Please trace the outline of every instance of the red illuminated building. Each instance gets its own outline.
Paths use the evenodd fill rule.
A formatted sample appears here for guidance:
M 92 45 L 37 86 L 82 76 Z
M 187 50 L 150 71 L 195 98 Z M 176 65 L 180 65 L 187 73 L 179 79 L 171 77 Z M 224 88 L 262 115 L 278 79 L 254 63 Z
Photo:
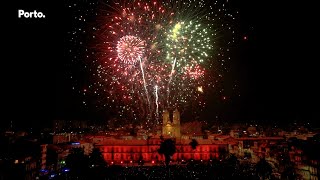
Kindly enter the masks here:
M 109 140 L 104 142 L 98 146 L 103 154 L 104 158 L 107 162 L 112 162 L 118 164 L 122 163 L 135 162 L 142 160 L 146 162 L 152 162 L 163 161 L 164 157 L 157 152 L 160 145 L 161 139 L 139 140 L 117 140 Z M 194 151 L 189 144 L 191 140 L 176 139 L 176 153 L 172 156 L 172 161 L 178 161 L 194 159 L 195 160 L 208 160 L 214 158 L 219 158 L 219 148 L 227 149 L 227 144 L 216 144 L 212 143 L 210 139 L 201 139 L 197 140 L 199 144 Z

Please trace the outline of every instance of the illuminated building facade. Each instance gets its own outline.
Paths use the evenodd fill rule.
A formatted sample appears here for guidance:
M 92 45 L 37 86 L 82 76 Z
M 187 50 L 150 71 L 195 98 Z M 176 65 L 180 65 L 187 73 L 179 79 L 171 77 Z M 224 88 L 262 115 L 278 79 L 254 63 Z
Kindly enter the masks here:
M 102 153 L 105 160 L 110 163 L 111 162 L 118 164 L 131 162 L 137 162 L 142 159 L 146 162 L 152 162 L 163 161 L 164 159 L 163 155 L 158 154 L 158 150 L 160 146 L 161 139 L 137 140 L 121 140 L 115 139 L 102 142 L 101 144 L 97 145 L 100 149 Z M 176 139 L 176 152 L 173 156 L 171 160 L 176 161 L 193 159 L 196 160 L 209 160 L 215 158 L 219 159 L 219 148 L 227 149 L 227 144 L 215 144 L 207 139 L 197 140 L 199 144 L 194 151 L 189 144 L 192 140 Z
M 118 164 L 125 163 L 123 164 L 137 162 L 142 160 L 146 162 L 155 162 L 164 160 L 164 156 L 159 154 L 158 150 L 162 141 L 161 138 L 152 138 L 150 139 L 133 139 L 129 140 L 113 139 L 106 139 L 96 144 L 100 149 L 106 161 Z M 207 160 L 220 157 L 218 155 L 219 148 L 227 149 L 228 145 L 219 143 L 219 145 L 208 139 L 197 139 L 199 145 L 197 146 L 195 150 L 191 148 L 190 144 L 191 139 L 182 138 L 181 134 L 180 119 L 180 113 L 176 108 L 171 114 L 167 109 L 163 112 L 162 135 L 165 138 L 171 138 L 175 141 L 176 145 L 176 153 L 172 156 L 172 161 L 179 161 L 192 159 L 197 160 Z

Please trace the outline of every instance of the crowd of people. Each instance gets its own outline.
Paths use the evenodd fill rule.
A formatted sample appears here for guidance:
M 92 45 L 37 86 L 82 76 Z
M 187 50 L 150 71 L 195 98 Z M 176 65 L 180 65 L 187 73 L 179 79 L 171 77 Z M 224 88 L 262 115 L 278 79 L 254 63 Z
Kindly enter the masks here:
M 137 179 L 141 180 L 146 179 L 162 180 L 175 179 L 209 179 L 246 179 L 259 179 L 258 174 L 254 165 L 249 164 L 237 165 L 232 165 L 219 162 L 221 163 L 190 163 L 186 165 L 154 166 L 136 166 L 122 167 L 118 166 L 110 167 L 109 168 L 110 173 L 107 175 L 109 179 Z

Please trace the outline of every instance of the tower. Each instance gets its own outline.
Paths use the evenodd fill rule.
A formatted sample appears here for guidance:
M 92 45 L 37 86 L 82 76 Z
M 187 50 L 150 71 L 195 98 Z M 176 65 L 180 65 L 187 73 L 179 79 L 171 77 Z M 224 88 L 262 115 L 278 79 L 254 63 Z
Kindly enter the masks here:
M 177 108 L 176 108 L 173 113 L 173 124 L 178 125 L 180 125 L 180 114 Z
M 163 113 L 163 125 L 168 124 L 166 123 L 170 123 L 170 119 L 169 112 L 168 110 L 164 110 Z
M 180 126 L 180 113 L 177 108 L 176 108 L 173 113 L 173 121 L 174 131 L 175 137 L 181 137 Z
M 164 110 L 163 113 L 163 120 L 162 131 L 162 135 L 166 136 L 179 138 L 181 136 L 180 129 L 180 114 L 177 108 L 173 112 L 173 116 L 171 120 L 170 117 L 170 112 L 168 110 Z

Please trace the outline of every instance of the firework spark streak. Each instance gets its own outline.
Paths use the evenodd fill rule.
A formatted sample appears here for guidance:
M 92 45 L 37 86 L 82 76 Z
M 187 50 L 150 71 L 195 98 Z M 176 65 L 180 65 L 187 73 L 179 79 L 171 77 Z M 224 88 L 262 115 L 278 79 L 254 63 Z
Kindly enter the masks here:
M 143 83 L 147 99 L 148 105 L 149 109 L 150 107 L 150 102 L 148 92 L 145 78 L 145 74 L 143 68 L 141 58 L 139 58 L 141 71 L 142 73 Z
M 230 59 L 228 55 L 230 47 L 234 41 L 235 30 L 232 25 L 235 17 L 229 10 L 225 0 L 212 2 L 208 0 L 165 0 L 161 1 L 153 0 L 103 0 L 103 3 L 98 3 L 98 10 L 92 10 L 94 15 L 94 25 L 90 24 L 89 30 L 77 27 L 69 33 L 71 37 L 70 41 L 80 47 L 87 43 L 81 39 L 81 34 L 88 33 L 92 39 L 89 46 L 83 49 L 86 62 L 85 67 L 89 69 L 91 83 L 87 85 L 86 92 L 78 91 L 94 99 L 96 108 L 111 109 L 112 114 L 117 114 L 116 118 L 125 123 L 136 123 L 143 124 L 147 121 L 151 125 L 157 123 L 150 121 L 153 119 L 157 121 L 160 114 L 163 110 L 177 108 L 182 111 L 194 110 L 200 113 L 205 106 L 205 96 L 212 92 L 220 92 L 223 74 L 227 71 L 225 63 Z M 84 21 L 85 17 L 79 12 L 78 19 Z M 73 55 L 73 61 L 79 62 L 80 57 Z M 78 12 L 73 2 L 68 6 Z M 89 96 L 90 92 L 94 96 Z
M 159 114 L 159 110 L 158 97 L 158 87 L 156 84 L 155 89 L 156 103 L 156 115 L 157 123 L 159 123 L 158 118 Z
M 176 62 L 176 58 L 174 58 L 174 60 L 172 64 L 172 70 L 171 68 L 170 78 L 168 83 L 167 96 L 167 104 L 169 105 L 170 91 L 170 84 L 172 80 L 173 75 Z

